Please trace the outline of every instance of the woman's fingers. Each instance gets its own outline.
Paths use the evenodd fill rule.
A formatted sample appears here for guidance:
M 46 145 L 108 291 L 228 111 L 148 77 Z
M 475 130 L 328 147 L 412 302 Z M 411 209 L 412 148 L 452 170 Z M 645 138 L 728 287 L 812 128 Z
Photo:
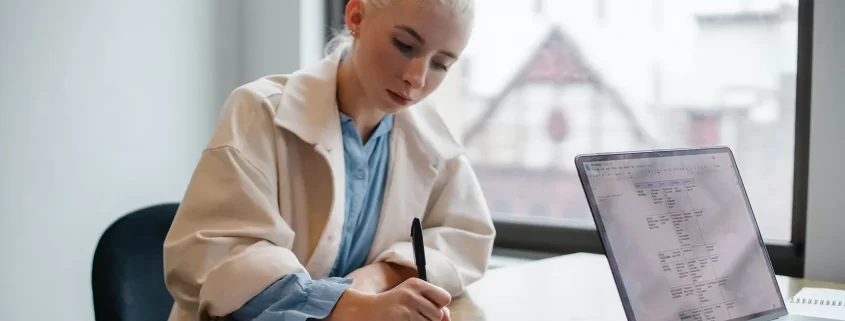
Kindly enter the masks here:
M 451 301 L 451 296 L 448 292 L 443 289 L 425 281 L 417 279 L 412 279 L 413 285 L 417 290 L 421 294 L 427 299 L 440 308 L 447 306 Z
M 442 308 L 443 312 L 443 316 L 441 320 L 442 321 L 451 321 L 451 317 L 449 308 L 448 307 L 444 307 Z
M 443 310 L 436 306 L 425 297 L 419 296 L 416 301 L 417 310 L 421 315 L 425 317 L 425 320 L 432 321 L 442 321 L 443 314 Z

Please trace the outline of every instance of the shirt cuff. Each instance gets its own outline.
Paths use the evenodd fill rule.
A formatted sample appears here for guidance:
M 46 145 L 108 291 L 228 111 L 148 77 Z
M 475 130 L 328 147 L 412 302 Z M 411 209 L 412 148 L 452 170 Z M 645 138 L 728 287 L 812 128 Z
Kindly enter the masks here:
M 345 290 L 351 286 L 352 279 L 332 278 L 320 280 L 313 280 L 305 273 L 297 273 L 284 276 L 253 298 L 238 310 L 231 314 L 230 318 L 239 321 L 305 321 L 309 319 L 322 319 L 328 316 Z
M 329 315 L 339 300 L 344 291 L 350 287 L 352 283 L 352 279 L 338 278 L 331 278 L 324 280 L 316 281 L 308 288 L 308 296 L 300 309 L 301 312 L 311 318 L 322 319 Z

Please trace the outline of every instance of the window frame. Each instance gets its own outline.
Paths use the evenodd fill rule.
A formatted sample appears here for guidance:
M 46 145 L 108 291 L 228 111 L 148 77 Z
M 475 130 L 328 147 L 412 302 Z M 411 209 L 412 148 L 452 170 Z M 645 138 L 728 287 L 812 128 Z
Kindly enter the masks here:
M 791 241 L 764 239 L 774 269 L 776 274 L 794 277 L 804 277 L 804 253 L 806 241 L 807 213 L 807 193 L 808 189 L 812 70 L 814 7 L 814 0 L 799 0 L 798 9 L 798 36 L 795 108 L 795 131 Z M 494 221 L 497 235 L 494 245 L 497 251 L 506 251 L 518 256 L 520 252 L 526 253 L 526 259 L 541 252 L 550 255 L 560 255 L 581 252 L 604 254 L 598 234 L 594 228 L 575 224 L 544 224 L 497 217 Z M 327 42 L 333 36 L 333 32 L 343 28 L 345 7 L 348 0 L 325 0 L 325 17 L 326 31 L 324 36 Z
M 323 0 L 325 5 L 324 25 L 326 26 L 324 37 L 324 43 L 330 41 L 333 37 L 335 32 L 341 31 L 345 24 L 345 7 L 349 0 Z

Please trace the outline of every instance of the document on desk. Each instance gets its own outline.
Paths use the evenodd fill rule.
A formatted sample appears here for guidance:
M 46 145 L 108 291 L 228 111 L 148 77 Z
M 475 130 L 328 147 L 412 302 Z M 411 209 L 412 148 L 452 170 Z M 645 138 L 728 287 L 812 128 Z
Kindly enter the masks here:
M 630 300 L 635 318 L 639 320 L 701 320 L 716 321 L 736 319 L 783 307 L 779 292 L 758 238 L 756 225 L 746 205 L 738 179 L 729 161 L 706 155 L 699 159 L 666 157 L 658 160 L 627 160 L 615 167 L 627 171 L 629 175 L 608 175 L 608 182 L 590 180 L 616 264 L 620 272 L 625 295 Z
M 845 320 L 845 291 L 841 290 L 818 288 L 804 288 L 788 302 L 787 307 L 790 313 L 800 315 L 839 320 Z

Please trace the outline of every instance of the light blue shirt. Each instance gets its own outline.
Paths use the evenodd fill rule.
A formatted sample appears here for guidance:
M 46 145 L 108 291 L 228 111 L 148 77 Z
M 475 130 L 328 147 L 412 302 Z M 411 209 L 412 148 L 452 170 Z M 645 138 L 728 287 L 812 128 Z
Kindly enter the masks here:
M 287 275 L 275 282 L 230 315 L 229 319 L 240 321 L 305 321 L 309 319 L 323 319 L 331 312 L 342 294 L 351 284 L 351 280 L 343 277 L 364 265 L 375 236 L 380 217 L 389 160 L 389 134 L 393 126 L 393 115 L 386 115 L 366 143 L 364 144 L 351 118 L 341 112 L 340 121 L 343 141 L 346 177 L 345 196 L 345 219 L 338 254 L 328 279 L 312 280 L 304 273 Z
M 345 202 L 346 206 L 344 228 L 340 244 L 340 248 L 331 276 L 345 276 L 364 265 L 373 242 L 379 222 L 387 173 L 389 153 L 389 134 L 393 126 L 393 115 L 388 115 L 383 118 L 367 142 L 363 144 L 352 119 L 341 113 L 341 128 L 343 135 L 343 140 L 346 175 Z

